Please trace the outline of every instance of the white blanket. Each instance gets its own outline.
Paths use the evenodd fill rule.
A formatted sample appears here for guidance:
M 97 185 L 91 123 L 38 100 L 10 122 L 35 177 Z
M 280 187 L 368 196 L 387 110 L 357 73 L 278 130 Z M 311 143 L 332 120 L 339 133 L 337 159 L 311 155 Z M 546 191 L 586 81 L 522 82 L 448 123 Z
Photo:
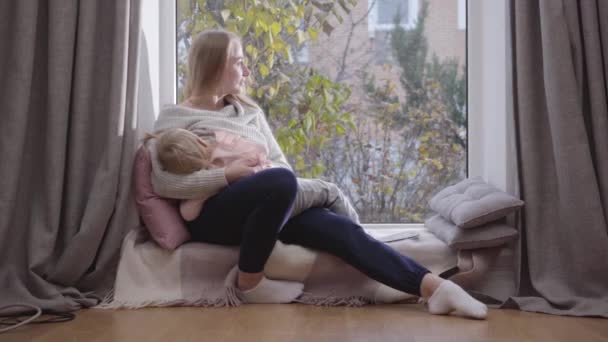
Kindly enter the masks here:
M 114 290 L 97 308 L 138 308 L 152 306 L 235 306 L 240 304 L 233 287 L 225 282 L 226 275 L 238 260 L 238 248 L 199 243 L 188 243 L 171 252 L 163 249 L 150 240 L 144 228 L 140 227 L 128 233 L 124 240 Z M 265 268 L 265 273 L 269 278 L 299 281 L 305 284 L 304 293 L 297 301 L 303 303 L 322 305 L 342 305 L 357 306 L 372 303 L 387 303 L 407 301 L 417 302 L 417 297 L 392 289 L 369 278 L 334 256 L 293 245 L 286 245 L 278 242 Z M 475 267 L 475 252 L 458 254 L 425 229 L 420 229 L 418 238 L 389 243 L 399 252 L 412 258 L 437 274 L 459 265 L 462 271 L 453 278 L 466 283 L 478 278 L 486 270 Z

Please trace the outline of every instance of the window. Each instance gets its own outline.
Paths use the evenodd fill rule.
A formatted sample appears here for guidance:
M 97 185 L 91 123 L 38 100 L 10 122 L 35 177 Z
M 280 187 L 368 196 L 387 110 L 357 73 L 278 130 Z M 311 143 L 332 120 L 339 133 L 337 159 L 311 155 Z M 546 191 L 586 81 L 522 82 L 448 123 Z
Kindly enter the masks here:
M 387 31 L 392 30 L 397 15 L 400 17 L 400 23 L 403 28 L 412 28 L 418 13 L 418 7 L 419 0 L 367 0 L 369 10 L 368 29 L 370 36 L 374 36 L 377 31 Z
M 491 183 L 502 189 L 506 189 L 506 118 L 510 95 L 507 91 L 507 55 L 505 40 L 508 33 L 507 0 L 499 0 L 488 2 L 481 0 L 468 0 L 465 7 L 468 20 L 465 32 L 468 38 L 467 113 L 468 121 L 467 130 L 468 176 L 482 176 Z M 153 105 L 155 114 L 160 106 L 176 102 L 176 28 L 176 8 L 170 1 L 148 0 L 143 3 L 145 17 L 153 20 L 143 20 L 142 49 L 140 68 L 143 72 L 139 82 L 138 107 L 141 127 L 141 118 L 152 112 L 148 109 Z M 319 64 L 319 50 L 317 44 L 311 44 L 310 51 L 311 63 Z M 353 73 L 346 71 L 342 73 L 335 69 L 330 79 L 348 79 L 353 77 Z M 417 222 L 410 220 L 372 221 L 370 222 L 393 222 L 392 227 L 402 227 L 411 226 L 405 222 Z M 350 44 L 350 51 L 367 52 L 371 50 L 369 46 Z M 325 52 L 326 59 L 330 65 L 339 59 Z M 355 75 L 372 68 L 363 63 Z M 365 224 L 372 228 L 386 227 L 385 223 Z M 370 143 L 367 150 L 373 150 L 379 146 Z M 334 32 L 335 37 L 346 41 L 344 34 L 340 36 Z M 438 184 L 427 184 L 438 188 Z M 360 92 L 351 96 L 360 96 Z M 391 74 L 390 68 L 385 72 Z M 447 0 L 435 0 L 442 2 Z
M 380 0 L 377 4 L 377 25 L 389 25 L 393 24 L 396 15 L 400 15 L 400 22 L 403 26 L 409 22 L 409 9 L 408 4 L 411 2 L 407 0 Z
M 349 45 L 347 27 L 361 17 L 356 14 L 367 12 L 359 9 L 346 15 L 337 5 L 335 9 L 342 16 L 343 24 L 339 25 L 332 21 L 333 31 L 329 37 L 324 36 L 322 26 L 304 35 L 308 38 L 317 33 L 317 40 L 308 39 L 308 62 L 289 64 L 293 72 L 314 71 L 313 76 L 304 83 L 284 84 L 287 89 L 278 91 L 272 100 L 252 96 L 265 107 L 268 103 L 280 104 L 265 110 L 293 165 L 307 172 L 315 171 L 315 161 L 340 161 L 341 172 L 318 168 L 316 175 L 334 181 L 344 188 L 357 207 L 362 209 L 364 222 L 374 223 L 368 226 L 379 227 L 387 223 L 403 224 L 420 222 L 428 212 L 428 196 L 451 181 L 441 177 L 430 178 L 428 172 L 429 168 L 457 168 L 454 179 L 480 175 L 504 190 L 505 179 L 503 167 L 505 162 L 504 131 L 505 80 L 505 49 L 500 46 L 506 34 L 506 20 L 486 20 L 482 18 L 500 18 L 505 15 L 505 0 L 488 3 L 481 0 L 468 0 L 468 8 L 470 21 L 459 39 L 428 35 L 429 55 L 437 54 L 441 60 L 445 56 L 457 57 L 460 70 L 465 67 L 467 50 L 464 35 L 469 34 L 468 93 L 468 101 L 459 109 L 464 110 L 467 120 L 449 135 L 444 122 L 439 121 L 432 123 L 426 133 L 436 133 L 425 136 L 423 128 L 411 139 L 409 148 L 417 158 L 405 159 L 402 145 L 403 137 L 387 128 L 383 133 L 368 135 L 383 124 L 375 120 L 379 113 L 401 113 L 407 97 L 401 92 L 391 97 L 391 89 L 401 90 L 400 76 L 404 73 L 400 65 L 373 65 L 373 51 L 366 31 L 364 39 L 359 36 L 361 26 L 357 26 Z M 160 43 L 157 51 L 150 51 L 150 55 L 160 55 L 160 71 L 150 69 L 150 73 L 160 72 L 160 98 L 153 100 L 162 106 L 170 98 L 175 99 L 173 87 L 163 77 L 176 79 L 176 68 L 161 60 L 178 45 L 180 15 L 174 16 L 180 11 L 170 7 L 156 12 L 160 25 Z M 318 125 L 316 135 L 327 139 L 328 131 L 322 131 L 332 126 L 334 132 L 344 132 L 338 139 L 329 141 L 325 150 L 314 150 L 317 141 L 299 133 L 306 130 L 308 124 L 311 129 Z M 451 3 L 449 14 L 454 27 L 449 33 L 457 36 L 460 0 L 430 0 L 430 17 L 440 12 L 432 12 L 437 4 Z M 358 120 L 368 118 L 367 125 L 359 121 L 354 124 L 360 136 L 355 136 L 349 124 L 329 126 L 324 124 L 341 118 L 342 113 Z M 466 149 L 458 154 L 447 153 L 447 145 L 439 142 L 446 138 L 461 139 Z M 324 96 L 331 105 L 339 107 L 340 111 L 324 111 L 328 116 L 310 116 L 312 109 L 323 108 Z M 292 122 L 280 120 L 283 111 L 296 110 L 300 121 L 289 129 Z M 351 93 L 346 103 L 340 102 L 339 86 L 348 86 Z M 310 149 L 298 150 L 301 158 L 296 158 L 295 150 L 286 137 L 293 137 L 296 148 L 300 142 Z M 145 31 L 148 41 L 153 40 L 159 29 L 158 25 Z M 255 78 L 256 87 L 269 87 L 265 79 Z M 386 208 L 395 207 L 406 210 L 388 215 Z M 401 168 L 385 168 L 396 160 L 402 161 Z M 357 153 L 348 153 L 344 146 L 357 147 Z M 442 155 L 445 159 L 435 159 L 442 165 L 434 164 L 432 157 Z M 358 5 L 369 9 L 367 1 L 359 0 Z M 410 188 L 400 187 L 397 181 L 407 182 Z M 340 62 L 346 54 L 347 67 L 343 68 Z M 440 44 L 448 40 L 462 42 L 458 44 Z M 288 91 L 291 97 L 281 97 L 281 91 Z M 377 96 L 375 102 L 366 101 L 370 95 Z M 313 92 L 308 97 L 302 92 L 304 88 Z M 418 163 L 423 156 L 431 156 L 422 164 Z M 383 169 L 382 162 L 393 162 Z M 440 66 L 432 70 L 439 75 Z M 431 152 L 425 146 L 437 147 Z M 397 127 L 400 123 L 393 122 L 387 123 Z M 369 26 L 367 18 L 361 24 Z M 259 76 L 259 64 L 254 71 Z M 445 18 L 434 21 L 449 22 Z M 295 62 L 299 59 L 293 50 Z M 266 91 L 262 97 L 271 96 Z M 160 1 L 162 7 L 167 1 Z

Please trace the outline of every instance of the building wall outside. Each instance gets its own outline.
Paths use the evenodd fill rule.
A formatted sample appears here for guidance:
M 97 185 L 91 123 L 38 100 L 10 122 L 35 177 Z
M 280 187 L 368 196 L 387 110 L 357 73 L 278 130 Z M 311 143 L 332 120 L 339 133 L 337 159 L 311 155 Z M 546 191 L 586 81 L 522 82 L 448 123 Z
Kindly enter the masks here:
M 353 92 L 352 98 L 357 99 L 362 95 L 360 76 L 363 71 L 368 72 L 376 78 L 378 85 L 390 80 L 395 86 L 399 97 L 404 98 L 404 93 L 399 82 L 400 68 L 394 63 L 387 32 L 378 32 L 370 35 L 368 28 L 368 1 L 374 0 L 359 0 L 350 14 L 344 14 L 342 25 L 335 18 L 330 22 L 335 28 L 329 37 L 319 33 L 319 39 L 309 47 L 308 64 L 321 71 L 332 80 L 345 82 L 350 85 Z M 448 58 L 457 58 L 461 66 L 465 65 L 466 48 L 465 44 L 466 30 L 458 28 L 458 0 L 428 0 L 429 8 L 425 31 L 429 46 L 429 57 L 435 54 L 442 60 Z M 419 8 L 422 8 L 422 0 L 411 0 L 419 2 Z M 348 50 L 344 59 L 344 52 L 348 43 Z M 345 69 L 340 73 L 343 65 Z

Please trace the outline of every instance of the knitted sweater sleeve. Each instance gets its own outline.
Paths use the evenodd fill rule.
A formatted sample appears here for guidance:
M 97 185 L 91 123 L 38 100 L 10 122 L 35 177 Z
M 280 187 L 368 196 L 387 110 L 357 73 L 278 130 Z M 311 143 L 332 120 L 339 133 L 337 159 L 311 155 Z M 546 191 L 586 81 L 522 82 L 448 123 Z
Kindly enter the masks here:
M 201 170 L 188 174 L 175 174 L 165 171 L 160 164 L 156 149 L 156 143 L 155 139 L 151 139 L 147 144 L 152 164 L 151 182 L 154 190 L 158 195 L 162 197 L 182 199 L 198 199 L 211 197 L 228 185 L 225 175 L 225 169 L 221 168 L 206 170 Z
M 280 167 L 288 169 L 293 171 L 281 149 L 276 139 L 273 134 L 267 121 L 263 113 L 258 111 L 261 132 L 263 133 L 266 138 L 269 150 L 269 158 L 272 163 L 272 167 Z

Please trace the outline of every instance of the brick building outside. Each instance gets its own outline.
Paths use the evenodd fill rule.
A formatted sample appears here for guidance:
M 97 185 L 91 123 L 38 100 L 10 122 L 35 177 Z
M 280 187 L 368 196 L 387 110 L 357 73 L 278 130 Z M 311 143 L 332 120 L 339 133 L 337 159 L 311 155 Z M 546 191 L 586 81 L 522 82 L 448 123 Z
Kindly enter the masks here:
M 392 55 L 389 36 L 397 9 L 402 16 L 402 26 L 407 29 L 413 26 L 424 0 L 359 0 L 349 14 L 343 13 L 343 23 L 341 24 L 334 18 L 331 22 L 334 29 L 329 37 L 321 34 L 317 41 L 300 51 L 298 59 L 301 63 L 305 63 L 321 71 L 332 80 L 349 83 L 355 98 L 361 90 L 359 76 L 362 70 L 371 73 L 378 81 L 389 80 L 394 83 L 400 97 L 404 96 L 399 80 L 400 73 Z M 429 3 L 428 14 L 425 26 L 425 35 L 428 41 L 430 58 L 434 53 L 441 59 L 456 58 L 462 67 L 466 62 L 466 0 L 425 0 Z

